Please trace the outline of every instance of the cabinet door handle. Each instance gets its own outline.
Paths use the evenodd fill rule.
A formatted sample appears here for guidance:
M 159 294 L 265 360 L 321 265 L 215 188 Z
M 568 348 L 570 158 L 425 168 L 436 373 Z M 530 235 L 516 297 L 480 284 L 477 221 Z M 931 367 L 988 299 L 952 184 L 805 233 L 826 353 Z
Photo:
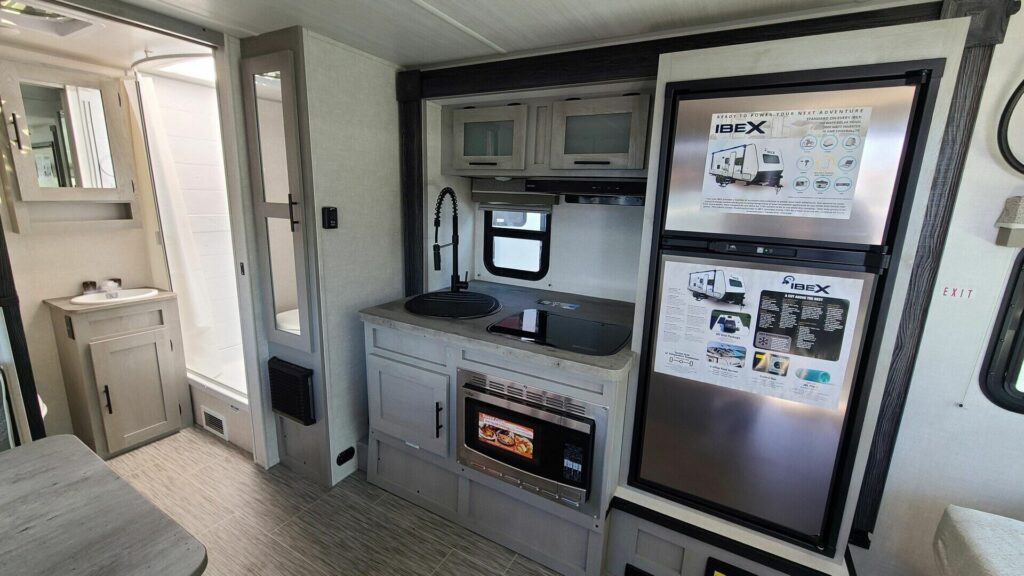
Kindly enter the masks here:
M 493 162 L 475 161 L 471 161 L 467 163 L 470 165 L 477 166 L 497 166 L 499 162 Z
M 579 165 L 610 165 L 612 161 L 588 160 L 578 160 L 573 163 Z
M 293 200 L 293 196 L 290 193 L 287 195 L 288 199 L 288 209 L 291 232 L 295 232 L 295 225 L 301 223 L 294 219 L 294 207 L 298 205 L 298 202 Z
M 106 400 L 106 407 L 108 411 L 108 415 L 113 413 L 111 399 L 109 390 L 109 386 L 105 385 L 103 390 Z
M 440 402 L 435 402 L 435 438 L 440 438 L 441 431 L 444 427 L 441 421 L 441 415 L 443 408 Z
M 13 125 L 15 134 L 15 138 L 18 151 L 22 151 L 23 147 L 20 130 L 17 118 L 17 114 L 12 112 L 11 115 L 11 122 Z

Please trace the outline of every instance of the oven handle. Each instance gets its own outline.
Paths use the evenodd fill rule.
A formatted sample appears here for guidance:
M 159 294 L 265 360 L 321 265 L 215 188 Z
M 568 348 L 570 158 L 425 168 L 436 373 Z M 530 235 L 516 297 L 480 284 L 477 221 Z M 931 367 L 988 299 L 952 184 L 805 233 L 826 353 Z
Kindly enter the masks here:
M 443 410 L 443 407 L 440 402 L 435 402 L 435 438 L 440 438 L 441 431 L 444 427 L 441 421 L 441 414 Z
M 490 394 L 480 392 L 464 386 L 460 390 L 461 395 L 472 398 L 483 403 L 504 408 L 514 412 L 542 420 L 587 434 L 594 433 L 592 420 L 582 421 L 531 406 L 527 404 L 496 397 Z

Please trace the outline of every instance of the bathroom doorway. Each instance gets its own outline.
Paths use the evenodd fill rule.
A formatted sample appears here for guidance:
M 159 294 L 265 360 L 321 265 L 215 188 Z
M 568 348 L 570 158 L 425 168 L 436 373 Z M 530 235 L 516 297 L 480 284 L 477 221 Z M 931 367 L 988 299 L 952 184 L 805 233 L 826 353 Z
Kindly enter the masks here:
M 212 53 L 197 51 L 196 53 L 154 57 L 138 62 L 134 67 L 141 121 L 147 149 L 169 285 L 179 298 L 187 368 L 191 385 L 236 401 L 245 401 L 247 394 L 246 372 L 228 197 L 216 86 L 216 69 Z M 202 414 L 197 414 L 197 422 L 202 424 Z

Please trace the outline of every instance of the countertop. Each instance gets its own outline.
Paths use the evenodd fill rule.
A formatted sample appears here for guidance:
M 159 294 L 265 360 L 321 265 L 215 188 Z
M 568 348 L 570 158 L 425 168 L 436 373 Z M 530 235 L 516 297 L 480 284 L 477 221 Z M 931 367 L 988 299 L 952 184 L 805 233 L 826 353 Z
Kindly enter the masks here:
M 950 505 L 946 509 L 937 529 L 934 541 L 934 548 L 941 575 L 946 576 L 994 576 L 1024 573 L 1024 551 L 1020 548 L 1024 539 L 1024 522 L 1018 520 L 976 510 Z
M 0 558 L 3 562 L 0 572 L 22 576 L 65 574 L 107 576 L 151 574 L 192 576 L 202 574 L 207 564 L 206 548 L 123 480 L 74 436 L 63 435 L 46 438 L 0 454 Z
M 56 308 L 68 313 L 78 313 L 94 311 L 100 309 L 112 309 L 139 304 L 176 299 L 175 293 L 158 289 L 158 294 L 149 298 L 132 300 L 120 301 L 113 299 L 111 301 L 102 303 L 78 305 L 70 302 L 75 296 L 71 296 L 44 300 L 44 303 L 51 307 Z
M 529 308 L 544 309 L 556 314 L 628 326 L 632 326 L 634 311 L 633 303 L 473 280 L 468 290 L 488 294 L 498 299 L 502 308 L 490 316 L 473 319 L 448 319 L 420 316 L 410 313 L 404 308 L 405 298 L 362 310 L 361 315 L 364 321 L 427 334 L 440 334 L 450 341 L 477 347 L 511 349 L 520 360 L 552 360 L 577 364 L 586 371 L 598 370 L 602 371 L 621 372 L 629 369 L 634 356 L 629 342 L 615 354 L 607 356 L 593 356 L 544 346 L 488 332 L 486 327 L 500 320 Z M 572 310 L 538 304 L 538 299 L 579 305 L 578 309 Z

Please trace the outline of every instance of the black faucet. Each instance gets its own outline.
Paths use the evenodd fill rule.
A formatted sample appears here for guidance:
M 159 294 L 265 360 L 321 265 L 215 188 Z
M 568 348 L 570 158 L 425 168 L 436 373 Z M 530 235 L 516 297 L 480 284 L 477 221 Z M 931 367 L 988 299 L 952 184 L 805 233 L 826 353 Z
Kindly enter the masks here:
M 445 187 L 440 191 L 435 207 L 434 228 L 435 242 L 433 246 L 433 262 L 435 271 L 441 271 L 441 247 L 452 246 L 452 259 L 451 292 L 458 292 L 462 289 L 469 289 L 468 270 L 464 281 L 460 279 L 458 257 L 459 259 L 458 210 L 457 199 L 454 190 L 450 187 Z M 441 222 L 440 215 L 445 196 L 450 196 L 453 208 L 452 221 L 452 235 L 451 242 L 440 246 L 438 238 Z

